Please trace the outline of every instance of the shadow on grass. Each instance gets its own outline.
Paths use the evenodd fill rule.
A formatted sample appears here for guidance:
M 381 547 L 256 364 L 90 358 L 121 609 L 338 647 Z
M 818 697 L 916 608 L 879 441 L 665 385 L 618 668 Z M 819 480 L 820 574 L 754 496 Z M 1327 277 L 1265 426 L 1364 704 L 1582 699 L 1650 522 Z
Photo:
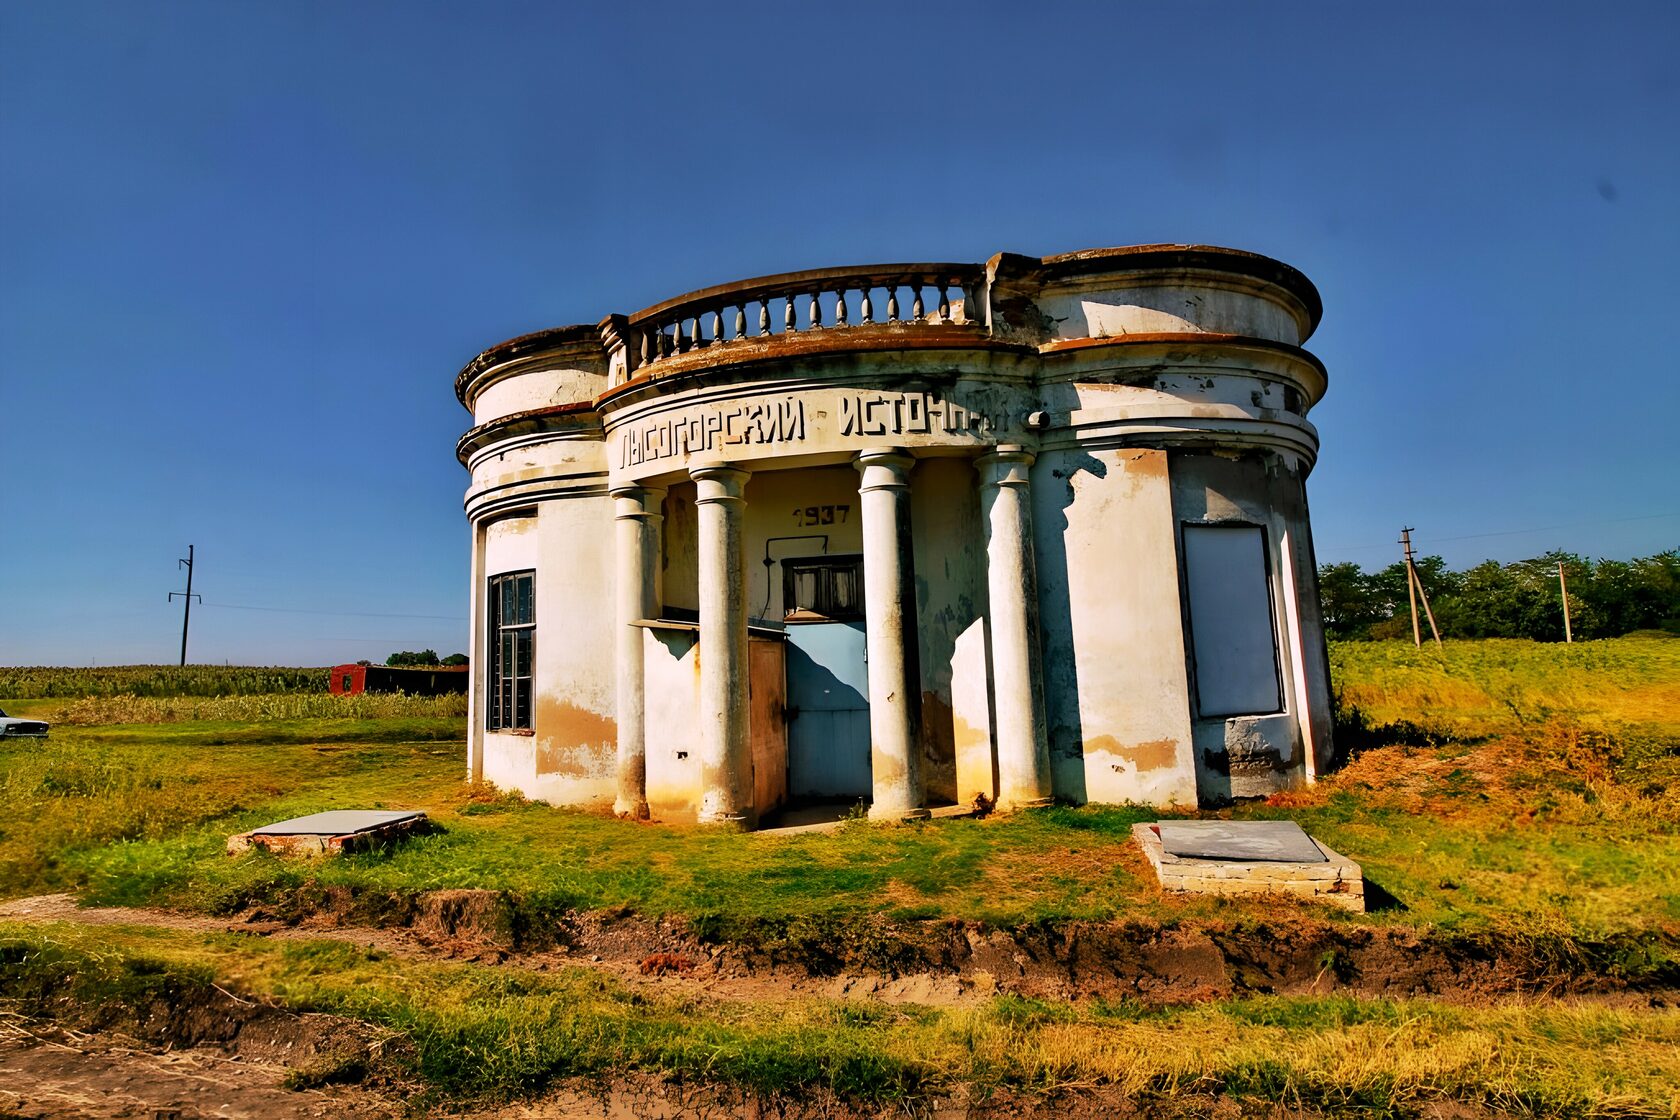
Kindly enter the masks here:
M 1332 736 L 1336 754 L 1333 768 L 1340 768 L 1367 750 L 1396 745 L 1435 748 L 1456 738 L 1451 733 L 1407 720 L 1376 724 L 1355 704 L 1345 701 L 1339 690 L 1334 695 L 1332 709 Z
M 1364 882 L 1364 896 L 1367 913 L 1387 913 L 1402 912 L 1408 909 L 1400 899 L 1382 886 L 1367 877 Z

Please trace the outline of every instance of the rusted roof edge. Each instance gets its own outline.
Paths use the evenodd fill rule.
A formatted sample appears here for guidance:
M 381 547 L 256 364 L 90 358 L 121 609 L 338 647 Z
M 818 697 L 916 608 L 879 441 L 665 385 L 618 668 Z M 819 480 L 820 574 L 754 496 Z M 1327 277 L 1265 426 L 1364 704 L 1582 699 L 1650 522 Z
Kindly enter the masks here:
M 464 366 L 455 379 L 455 392 L 463 407 L 471 408 L 466 398 L 466 391 L 470 383 L 487 370 L 509 361 L 565 346 L 591 343 L 599 352 L 601 345 L 599 327 L 595 324 L 572 324 L 535 331 L 500 342 L 478 354 Z

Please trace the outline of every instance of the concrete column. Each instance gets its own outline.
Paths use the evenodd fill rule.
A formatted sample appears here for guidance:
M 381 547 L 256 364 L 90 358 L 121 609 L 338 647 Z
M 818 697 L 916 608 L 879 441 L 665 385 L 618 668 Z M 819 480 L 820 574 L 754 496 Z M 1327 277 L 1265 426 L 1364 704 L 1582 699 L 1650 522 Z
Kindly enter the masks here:
M 899 820 L 927 817 L 920 763 L 920 679 L 910 523 L 909 472 L 915 460 L 898 449 L 864 451 L 855 463 L 862 476 L 860 487 L 863 546 L 873 800 L 871 819 Z
M 645 820 L 649 815 L 646 797 L 645 723 L 645 671 L 642 628 L 635 622 L 657 616 L 660 604 L 660 538 L 664 488 L 626 486 L 613 489 L 616 524 L 616 652 L 617 788 L 613 811 L 620 817 Z
M 474 518 L 470 523 L 471 547 L 469 610 L 469 638 L 467 648 L 469 652 L 467 754 L 468 780 L 475 783 L 483 780 L 486 710 L 486 694 L 485 683 L 489 665 L 487 635 L 488 626 L 485 569 L 485 528 Z
M 700 674 L 699 753 L 702 792 L 699 821 L 748 828 L 755 826 L 749 737 L 747 616 L 744 545 L 744 487 L 750 472 L 725 465 L 692 469 L 689 476 L 697 483 L 699 643 Z
M 977 461 L 982 483 L 981 502 L 987 537 L 989 614 L 1000 808 L 1049 805 L 1053 800 L 1040 661 L 1038 603 L 1031 519 L 1030 468 L 1036 457 L 1024 449 L 1005 445 Z

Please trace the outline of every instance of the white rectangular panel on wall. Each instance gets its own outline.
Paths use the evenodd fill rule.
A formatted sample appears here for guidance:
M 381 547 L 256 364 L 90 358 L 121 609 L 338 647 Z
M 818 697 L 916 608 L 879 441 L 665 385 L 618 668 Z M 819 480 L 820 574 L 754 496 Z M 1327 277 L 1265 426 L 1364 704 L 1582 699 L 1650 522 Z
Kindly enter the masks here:
M 1208 717 L 1273 713 L 1281 709 L 1276 641 L 1268 580 L 1263 529 L 1248 525 L 1185 525 L 1182 530 L 1199 716 Z

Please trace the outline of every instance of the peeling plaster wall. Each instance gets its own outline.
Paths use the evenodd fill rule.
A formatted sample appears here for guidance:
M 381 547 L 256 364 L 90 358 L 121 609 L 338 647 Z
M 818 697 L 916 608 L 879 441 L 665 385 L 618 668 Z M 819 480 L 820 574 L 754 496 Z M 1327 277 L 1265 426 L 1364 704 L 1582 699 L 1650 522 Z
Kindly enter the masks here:
M 481 389 L 474 402 L 474 422 L 480 424 L 505 416 L 526 411 L 590 400 L 607 387 L 605 375 L 581 369 L 546 369 L 524 373 L 492 382 Z
M 986 551 L 981 521 L 977 474 L 968 459 L 935 458 L 922 460 L 911 474 L 911 513 L 922 693 L 921 701 L 924 786 L 931 803 L 972 803 L 977 795 L 996 797 L 984 641 Z
M 484 780 L 558 805 L 610 802 L 615 792 L 616 718 L 612 659 L 598 653 L 613 648 L 612 546 L 610 498 L 586 494 L 540 501 L 535 516 L 502 517 L 486 524 L 482 579 L 527 568 L 535 571 L 536 626 L 532 734 L 483 730 L 482 699 L 473 711 L 469 733 L 482 743 Z M 481 684 L 490 666 L 482 657 L 472 668 Z M 485 627 L 485 618 L 474 619 L 474 627 Z
M 644 627 L 646 784 L 649 807 L 655 819 L 690 823 L 697 818 L 703 792 L 698 758 L 700 745 L 695 717 L 699 698 L 699 652 L 697 631 L 687 627 Z M 754 806 L 758 813 L 768 813 L 786 799 L 785 646 L 780 637 L 749 637 L 751 694 L 749 722 Z
M 784 614 L 781 560 L 785 559 L 862 554 L 862 534 L 857 471 L 848 466 L 758 472 L 750 477 L 745 487 L 744 542 L 748 618 L 779 624 Z M 698 522 L 692 482 L 670 486 L 664 505 L 662 552 L 665 605 L 692 612 L 698 605 Z M 766 544 L 773 538 L 810 538 L 775 541 L 771 551 L 772 565 L 765 566 Z
M 661 535 L 662 606 L 696 613 L 698 605 L 698 508 L 695 502 L 696 488 L 690 481 L 671 486 L 663 503 L 663 519 Z
M 857 555 L 863 551 L 858 471 L 849 466 L 756 472 L 746 484 L 745 537 L 748 617 L 779 623 L 784 616 L 782 559 L 824 556 L 821 539 L 780 540 L 772 546 L 773 565 L 765 566 L 766 543 L 773 537 L 827 537 L 827 555 Z
M 1306 781 L 1303 733 L 1297 719 L 1305 713 L 1307 737 L 1329 744 L 1328 682 L 1323 672 L 1323 632 L 1317 624 L 1302 628 L 1303 605 L 1316 617 L 1316 598 L 1302 603 L 1303 585 L 1313 579 L 1310 548 L 1304 551 L 1297 546 L 1305 531 L 1304 493 L 1297 468 L 1279 455 L 1257 453 L 1240 456 L 1176 453 L 1172 457 L 1174 522 L 1232 522 L 1259 525 L 1265 530 L 1268 579 L 1283 705 L 1281 712 L 1194 719 L 1196 780 L 1204 801 L 1217 802 L 1234 797 L 1264 796 Z M 1196 705 L 1192 649 L 1186 663 L 1191 676 L 1190 703 Z M 1317 596 L 1315 583 L 1307 593 Z
M 472 463 L 472 485 L 468 493 L 469 507 L 489 501 L 502 502 L 517 499 L 522 504 L 564 499 L 576 493 L 598 492 L 604 488 L 603 447 L 599 438 L 592 438 L 587 429 L 560 435 L 527 438 L 498 445 L 496 449 L 475 458 Z
M 1105 284 L 1048 290 L 1037 301 L 1041 311 L 1054 322 L 1056 338 L 1101 338 L 1143 333 L 1181 332 L 1214 333 L 1250 336 L 1296 345 L 1303 339 L 1298 310 L 1283 303 L 1258 286 L 1251 291 L 1209 288 L 1205 283 L 1162 282 L 1117 288 Z
M 1288 687 L 1310 749 L 1304 751 L 1305 778 L 1312 779 L 1329 770 L 1333 761 L 1331 688 L 1326 641 L 1319 598 L 1316 556 L 1313 545 L 1303 469 L 1281 457 L 1271 457 L 1266 477 L 1273 516 L 1279 539 L 1279 577 L 1284 587 L 1293 589 L 1294 602 L 1284 601 L 1284 631 L 1292 641 L 1284 667 Z
M 530 794 L 560 805 L 612 801 L 616 791 L 616 708 L 614 664 L 610 651 L 614 648 L 613 500 L 604 494 L 551 500 L 539 506 L 538 536 L 540 557 L 536 575 L 535 792 Z
M 532 735 L 484 731 L 485 713 L 481 708 L 472 714 L 469 734 L 478 737 L 483 746 L 483 778 L 501 788 L 528 792 L 535 785 L 534 746 Z M 485 525 L 483 580 L 505 573 L 537 568 L 539 552 L 536 515 L 500 518 Z M 471 668 L 483 681 L 489 665 L 482 660 Z M 473 620 L 474 627 L 484 628 L 487 620 L 480 618 Z M 538 645 L 542 642 L 539 623 Z
M 699 675 L 698 634 L 691 629 L 644 629 L 646 785 L 650 810 L 655 817 L 676 821 L 692 821 L 698 814 L 701 794 L 698 737 L 695 715 L 698 705 Z
M 1178 593 L 1178 566 L 1166 451 L 1125 448 L 1098 450 L 1054 450 L 1041 455 L 1032 472 L 1047 722 L 1056 795 L 1077 801 L 1194 805 L 1196 801 L 1189 714 L 1185 700 L 1184 632 Z

